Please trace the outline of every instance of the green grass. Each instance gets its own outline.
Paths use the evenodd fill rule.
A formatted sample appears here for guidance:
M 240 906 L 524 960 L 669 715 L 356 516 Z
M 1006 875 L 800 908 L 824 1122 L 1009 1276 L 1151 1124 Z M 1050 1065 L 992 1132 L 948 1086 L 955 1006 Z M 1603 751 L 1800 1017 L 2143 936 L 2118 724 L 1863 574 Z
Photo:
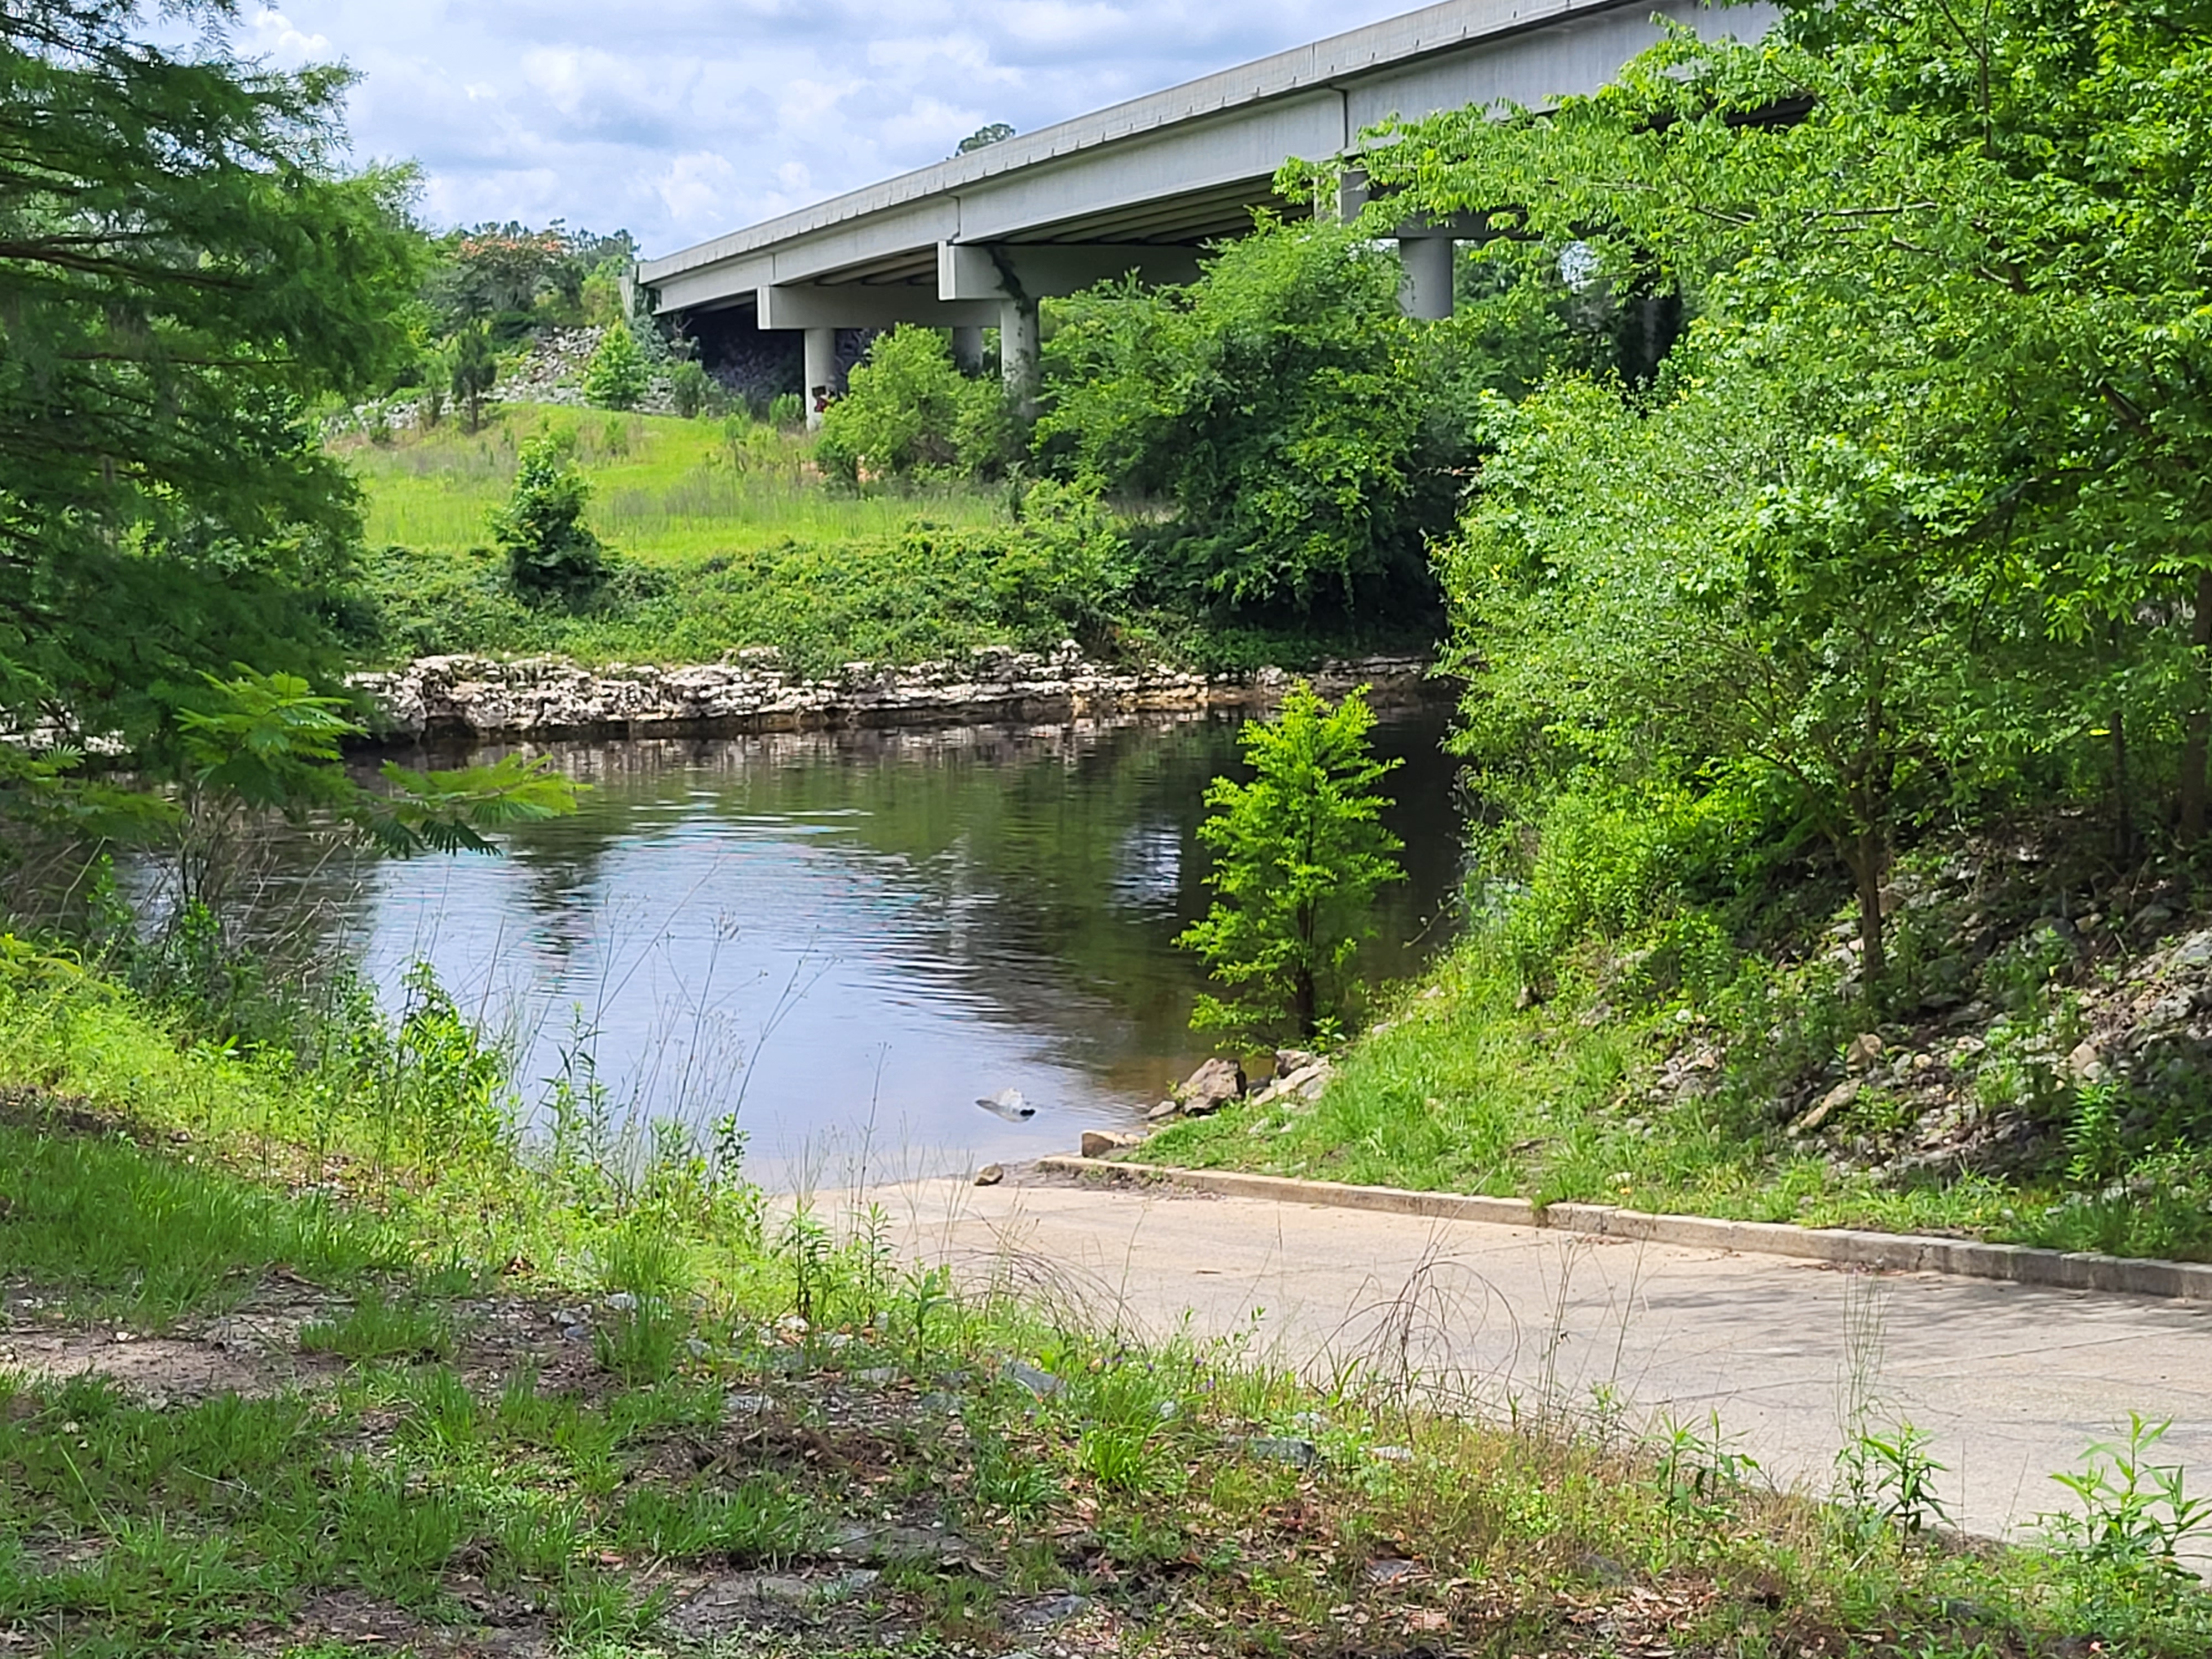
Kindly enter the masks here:
M 447 1358 L 452 1355 L 455 1341 L 450 1317 L 441 1308 L 409 1298 L 388 1297 L 381 1289 L 373 1287 L 363 1292 L 351 1310 L 303 1325 L 298 1339 L 304 1352 L 329 1354 L 353 1360 Z
M 350 621 L 362 654 L 386 663 L 441 653 L 561 653 L 586 664 L 713 662 L 744 646 L 777 646 L 793 671 L 818 676 L 854 659 L 901 663 L 958 656 L 985 642 L 1047 649 L 1069 631 L 1066 606 L 1012 593 L 995 576 L 1012 526 L 1002 492 L 960 487 L 850 489 L 827 484 L 812 471 L 806 439 L 744 421 L 697 422 L 516 405 L 473 437 L 450 424 L 382 446 L 352 440 L 342 451 L 364 483 L 369 504 L 362 609 Z M 509 588 L 487 521 L 507 497 L 520 443 L 548 428 L 574 434 L 579 460 L 594 486 L 589 522 L 617 556 L 614 580 L 580 605 L 524 603 Z
M 1328 655 L 1426 649 L 1430 636 L 1422 623 L 1230 623 L 1193 610 L 1132 605 L 1121 538 L 1127 526 L 1064 502 L 1040 516 L 1034 491 L 1018 521 L 1006 488 L 872 483 L 859 490 L 824 482 L 811 465 L 810 440 L 744 420 L 710 422 L 516 404 L 474 436 L 451 424 L 380 445 L 349 438 L 339 449 L 362 482 L 368 501 L 368 544 L 356 603 L 341 618 L 352 651 L 364 663 L 390 665 L 434 653 L 562 654 L 586 665 L 713 663 L 746 646 L 775 646 L 792 672 L 819 678 L 853 660 L 902 665 L 960 657 L 979 644 L 1047 651 L 1071 635 L 1102 657 L 1188 662 L 1211 670 L 1309 666 Z M 594 494 L 587 520 L 615 554 L 613 578 L 581 603 L 525 604 L 510 589 L 487 520 L 507 499 L 520 444 L 546 429 L 569 432 Z
M 153 1404 L 100 1379 L 0 1378 L 0 1644 L 72 1655 L 262 1651 L 272 1630 L 309 1653 L 348 1637 L 313 1624 L 334 1592 L 409 1626 L 426 1651 L 465 1638 L 489 1595 L 556 1649 L 621 1656 L 668 1650 L 669 1572 L 805 1571 L 827 1587 L 860 1553 L 884 1573 L 778 1617 L 802 1622 L 759 1650 L 872 1656 L 908 1630 L 914 1654 L 1035 1645 L 1018 1621 L 1029 1601 L 1079 1593 L 1121 1632 L 1122 1650 L 1341 1654 L 1447 1650 L 1595 1659 L 1663 1641 L 1677 1652 L 1761 1656 L 1907 1652 L 1923 1659 L 2030 1659 L 2092 1634 L 2114 1658 L 2194 1659 L 2212 1642 L 2212 1601 L 2149 1561 L 1910 1539 L 1882 1516 L 1761 1490 L 1725 1456 L 1574 1433 L 1565 1402 L 1535 1402 L 1511 1425 L 1437 1416 L 1398 1393 L 1316 1389 L 1253 1364 L 1235 1343 L 1145 1346 L 902 1268 L 862 1219 L 787 1229 L 775 1243 L 744 1203 L 716 1202 L 680 1148 L 617 1185 L 523 1158 L 507 1137 L 459 1141 L 440 1166 L 382 1153 L 423 1141 L 280 1060 L 216 1055 L 111 988 L 58 974 L 0 987 L 0 1055 L 36 1086 L 15 1097 L 0 1265 L 15 1284 L 113 1296 L 159 1279 L 174 1239 L 195 1240 L 198 1267 L 145 1304 L 183 1315 L 222 1305 L 281 1271 L 283 1296 L 323 1299 L 301 1343 L 344 1362 L 336 1379 L 271 1396 Z M 641 1366 L 618 1346 L 551 1335 L 518 1350 L 511 1334 L 578 1305 L 603 1339 L 645 1317 L 673 1333 Z M 1050 1370 L 1064 1386 L 1042 1400 L 1005 1376 L 1011 1359 Z M 338 1170 L 353 1202 L 299 1192 L 288 1174 Z M 1466 1064 L 1501 1078 L 1527 1053 L 1503 1042 Z M 1311 1459 L 1271 1454 L 1285 1436 L 1310 1440 Z M 178 1115 L 197 1126 L 189 1145 L 168 1139 Z
M 1379 1030 L 1352 1045 L 1319 1103 L 1235 1106 L 1212 1116 L 1174 1123 L 1127 1156 L 1164 1165 L 1244 1170 L 1306 1178 L 1805 1224 L 1971 1236 L 2054 1248 L 2197 1260 L 2212 1259 L 2212 1212 L 2188 1186 L 2105 1200 L 2073 1189 L 2056 1173 L 1933 1173 L 1894 1182 L 1834 1163 L 1820 1138 L 1792 1139 L 1771 1103 L 1791 1064 L 1837 1053 L 1865 1016 L 1818 994 L 1782 1006 L 1792 1060 L 1730 1059 L 1711 1092 L 1656 1101 L 1647 1090 L 1662 1058 L 1686 1040 L 1756 1048 L 1721 1000 L 1711 1007 L 1669 996 L 1658 1007 L 1615 1006 L 1599 975 L 1566 977 L 1559 994 L 1538 1007 L 1524 1006 L 1521 976 L 1493 936 L 1475 935 L 1455 949 Z M 1894 1131 L 1877 1091 L 1870 1091 L 1839 1121 L 1844 1134 Z
M 404 433 L 386 446 L 351 438 L 338 447 L 368 494 L 368 538 L 373 547 L 395 544 L 424 553 L 449 554 L 489 545 L 488 516 L 507 500 L 520 444 L 548 430 L 571 432 L 594 493 L 587 521 L 618 552 L 652 566 L 679 570 L 707 559 L 763 550 L 787 540 L 832 541 L 893 534 L 917 517 L 957 527 L 981 527 L 1004 519 L 1001 493 L 960 488 L 856 492 L 828 488 L 811 472 L 808 440 L 738 418 L 733 422 L 516 404 L 500 406 L 478 434 L 468 434 L 450 420 L 428 433 Z
M 124 1139 L 0 1122 L 0 1275 L 36 1280 L 82 1311 L 143 1330 L 163 1329 L 182 1317 L 228 1307 L 269 1273 L 282 1267 L 340 1285 L 410 1261 L 405 1240 L 374 1216 L 311 1198 L 286 1200 L 183 1162 L 179 1153 L 150 1152 Z

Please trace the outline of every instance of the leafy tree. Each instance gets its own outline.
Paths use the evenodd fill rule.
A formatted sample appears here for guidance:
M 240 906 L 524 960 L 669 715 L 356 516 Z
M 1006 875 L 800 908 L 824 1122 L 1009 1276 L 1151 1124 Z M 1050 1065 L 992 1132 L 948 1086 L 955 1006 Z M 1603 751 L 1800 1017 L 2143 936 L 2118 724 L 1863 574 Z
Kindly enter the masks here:
M 951 357 L 948 340 L 939 330 L 902 325 L 874 340 L 865 361 L 850 372 L 848 392 L 826 413 L 816 454 L 823 466 L 853 482 L 863 473 L 906 477 L 985 477 L 1001 467 L 1012 442 L 1012 424 L 1003 392 L 994 381 L 963 375 Z
M 996 122 L 987 125 L 961 141 L 957 148 L 956 155 L 968 154 L 1005 141 L 1015 136 L 1015 128 L 1008 123 Z
M 510 581 L 518 593 L 531 600 L 581 599 L 599 588 L 609 573 L 605 550 L 594 532 L 582 521 L 591 488 L 564 444 L 553 435 L 542 435 L 523 445 L 509 503 L 492 514 L 491 528 L 495 542 L 507 555 Z
M 49 717 L 143 745 L 172 728 L 175 702 L 203 671 L 239 660 L 301 666 L 327 638 L 322 618 L 359 536 L 357 490 L 301 416 L 308 398 L 368 391 L 411 350 L 404 318 L 422 263 L 402 211 L 413 179 L 404 169 L 339 170 L 344 70 L 319 67 L 287 75 L 234 58 L 211 32 L 183 51 L 139 40 L 146 13 L 126 0 L 26 0 L 0 11 L 0 714 L 17 723 Z
M 1072 477 L 1166 495 L 1177 513 L 1165 585 L 1241 607 L 1362 609 L 1399 590 L 1423 588 L 1424 409 L 1415 364 L 1416 328 L 1398 310 L 1396 260 L 1373 243 L 1331 226 L 1275 226 L 1224 248 L 1188 289 L 1152 291 L 1114 284 L 1066 301 L 1044 353 L 1048 406 L 1036 431 L 1039 453 Z M 1449 522 L 1449 491 L 1437 492 L 1429 523 Z
M 586 368 L 583 388 L 586 398 L 598 407 L 620 410 L 634 409 L 650 388 L 650 369 L 627 322 L 619 321 L 606 328 Z
M 1464 741 L 1492 797 L 1542 823 L 1554 797 L 1584 791 L 1658 811 L 1679 796 L 1728 795 L 1829 844 L 1859 895 L 1865 983 L 1878 990 L 1885 971 L 1881 894 L 1897 835 L 1948 797 L 1968 769 L 1935 735 L 1959 723 L 1976 689 L 1958 647 L 1975 630 L 2000 623 L 1954 558 L 1959 525 L 1975 519 L 1980 479 L 1923 433 L 1897 387 L 1905 364 L 1873 353 L 1834 364 L 1797 351 L 1788 331 L 1705 320 L 1652 396 L 1626 409 L 1613 388 L 1569 379 L 1513 407 L 1494 406 L 1480 494 L 1440 562 L 1455 622 L 1452 660 L 1468 678 Z
M 1759 45 L 1707 44 L 1675 33 L 1601 94 L 1500 122 L 1471 112 L 1420 123 L 1370 152 L 1370 176 L 1395 211 L 1486 211 L 1511 238 L 1555 250 L 1578 240 L 1608 276 L 1656 264 L 1705 303 L 1786 330 L 1814 356 L 1849 362 L 1904 331 L 1917 360 L 1891 387 L 1966 451 L 1977 483 L 1954 502 L 1947 559 L 1980 584 L 1986 613 L 2003 623 L 1945 642 L 2003 689 L 1958 704 L 1968 723 L 1923 735 L 1954 756 L 1974 750 L 2065 772 L 2106 765 L 2122 842 L 2138 813 L 2134 793 L 2162 776 L 2172 821 L 2191 844 L 2206 834 L 2212 703 L 2212 415 L 2202 346 L 2212 285 L 2203 251 L 2212 237 L 2212 9 L 2198 0 L 1899 7 L 1875 0 L 1787 0 L 1780 33 Z
M 479 324 L 463 328 L 453 341 L 450 380 L 453 397 L 463 407 L 465 428 L 473 434 L 482 425 L 482 403 L 496 384 L 498 365 L 488 331 Z
M 1346 972 L 1370 924 L 1367 909 L 1377 889 L 1404 876 L 1395 857 L 1403 845 L 1379 820 L 1387 801 L 1375 787 L 1397 763 L 1375 760 L 1368 740 L 1374 718 L 1361 690 L 1347 696 L 1333 711 L 1302 681 L 1290 690 L 1273 720 L 1247 722 L 1241 742 L 1251 782 L 1218 777 L 1206 792 L 1210 815 L 1198 833 L 1217 856 L 1206 878 L 1216 896 L 1207 915 L 1182 933 L 1177 943 L 1199 953 L 1230 998 L 1202 997 L 1193 1016 L 1193 1025 L 1252 1033 L 1287 1024 L 1307 1037 L 1335 1029 L 1350 1010 Z
M 569 325 L 590 320 L 594 286 L 603 294 L 610 286 L 608 273 L 635 258 L 636 246 L 626 231 L 606 236 L 568 230 L 558 221 L 540 230 L 517 223 L 486 224 L 452 234 L 439 241 L 423 293 L 442 330 L 457 332 L 472 324 L 483 325 L 500 338 L 512 340 L 541 322 Z

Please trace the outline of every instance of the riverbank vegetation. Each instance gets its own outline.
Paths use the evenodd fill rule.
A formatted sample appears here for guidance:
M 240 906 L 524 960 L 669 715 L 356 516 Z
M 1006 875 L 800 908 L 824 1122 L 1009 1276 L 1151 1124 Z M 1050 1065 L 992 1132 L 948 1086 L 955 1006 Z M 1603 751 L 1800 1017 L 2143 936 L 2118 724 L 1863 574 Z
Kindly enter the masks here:
M 1520 1398 L 1502 1424 L 1387 1348 L 1304 1380 L 1237 1345 L 1147 1338 L 1014 1251 L 952 1273 L 860 1194 L 771 1200 L 748 1180 L 740 1133 L 623 1121 L 580 1045 L 532 1088 L 424 972 L 395 1016 L 328 964 L 289 977 L 237 947 L 222 879 L 256 814 L 343 821 L 392 852 L 466 846 L 570 798 L 526 762 L 357 784 L 338 765 L 348 665 L 440 646 L 693 654 L 783 641 L 799 660 L 941 653 L 980 634 L 1215 641 L 1221 653 L 1450 617 L 1483 825 L 1474 933 L 1430 994 L 1411 992 L 1312 1115 L 1176 1129 L 1361 1172 L 1656 1190 L 1722 1208 L 1800 1182 L 1814 1203 L 1987 1226 L 1982 1175 L 1850 1174 L 1838 1138 L 1917 1135 L 1917 1102 L 1960 1081 L 1968 1145 L 2056 1125 L 2087 1243 L 2185 1249 L 2202 1206 L 2201 934 L 2165 940 L 2194 902 L 2210 712 L 2195 456 L 2195 10 L 1988 7 L 1961 40 L 1874 7 L 1790 8 L 1796 43 L 1752 58 L 1673 42 L 1612 93 L 1541 123 L 1438 124 L 1376 161 L 1378 188 L 1439 215 L 1536 203 L 1468 277 L 1460 321 L 1407 323 L 1371 225 L 1270 227 L 1182 295 L 1094 292 L 1054 319 L 1044 420 L 1012 450 L 953 447 L 855 447 L 846 494 L 808 476 L 787 418 L 679 426 L 617 412 L 441 436 L 441 388 L 478 424 L 524 333 L 600 319 L 584 377 L 603 403 L 686 385 L 611 293 L 603 240 L 503 228 L 430 242 L 406 222 L 407 174 L 341 167 L 341 76 L 156 49 L 133 5 L 35 0 L 0 18 L 0 107 L 33 112 L 0 163 L 0 687 L 10 856 L 70 858 L 65 922 L 0 951 L 0 1644 L 64 1654 L 445 1650 L 1063 1651 L 2014 1656 L 2202 1654 L 2212 1612 L 2175 1557 L 2202 1519 L 2144 1433 L 2095 1462 L 2044 1542 L 1984 1547 L 1942 1530 L 1923 1441 L 1864 1428 L 1837 1493 L 1775 1492 L 1717 1425 L 1630 1435 L 1618 1399 Z M 423 433 L 363 432 L 369 498 L 309 416 L 412 392 Z M 177 902 L 137 915 L 96 853 L 127 830 L 173 864 Z M 719 444 L 749 483 L 703 512 Z M 624 519 L 623 451 L 662 471 Z M 134 769 L 74 785 L 89 747 Z M 915 475 L 945 465 L 1000 476 L 955 489 Z M 1820 1160 L 1784 1156 L 1778 1103 Z M 1669 295 L 1697 319 L 1672 356 Z
M 358 1005 L 322 1018 L 343 1041 L 244 1053 L 62 957 L 13 945 L 0 984 L 0 1052 L 17 1086 L 0 1106 L 0 1628 L 58 1653 L 451 1651 L 964 1653 L 1049 1641 L 1064 1653 L 1437 1650 L 1849 1650 L 1870 1639 L 1930 1655 L 2034 1654 L 2080 1631 L 2148 1659 L 2200 1651 L 2212 1613 L 2165 1554 L 2186 1528 L 2158 1498 L 2127 1507 L 2124 1528 L 2057 1528 L 2048 1546 L 1968 1547 L 1945 1537 L 1915 1487 L 1877 1478 L 1844 1506 L 1773 1491 L 1730 1442 L 1689 1425 L 1648 1443 L 1575 1400 L 1526 1398 L 1510 1430 L 1436 1413 L 1435 1380 L 1397 1374 L 1382 1352 L 1316 1388 L 1232 1344 L 1148 1340 L 1070 1301 L 1049 1313 L 1012 1290 L 1030 1275 L 1017 1254 L 959 1273 L 900 1258 L 896 1224 L 861 1192 L 772 1205 L 745 1183 L 735 1145 L 663 1133 L 620 1158 L 586 1097 L 554 1093 L 550 1143 L 519 1138 L 508 1074 L 427 980 L 395 1025 Z M 2155 1439 L 2118 1454 L 2143 1474 Z
M 1514 210 L 1478 258 L 1506 268 L 1571 262 L 1592 289 L 1674 289 L 1689 324 L 1646 387 L 1568 374 L 1486 407 L 1481 466 L 1455 533 L 1438 545 L 1477 818 L 1470 939 L 1431 989 L 1349 1064 L 1340 1090 L 1308 1121 L 1186 1128 L 1158 1155 L 1775 1217 L 1952 1228 L 2078 1248 L 2212 1255 L 2212 1034 L 2203 1016 L 2212 586 L 2199 497 L 2203 65 L 2212 55 L 2212 18 L 2193 6 L 1928 9 L 1789 5 L 1784 29 L 1760 46 L 1670 38 L 1605 91 L 1535 118 L 1440 115 L 1374 151 L 1369 179 L 1400 214 Z

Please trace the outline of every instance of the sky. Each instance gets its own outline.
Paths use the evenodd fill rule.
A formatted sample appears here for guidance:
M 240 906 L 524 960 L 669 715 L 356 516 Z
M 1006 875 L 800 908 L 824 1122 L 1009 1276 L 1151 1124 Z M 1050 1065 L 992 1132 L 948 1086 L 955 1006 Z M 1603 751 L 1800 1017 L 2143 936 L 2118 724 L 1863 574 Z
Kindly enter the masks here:
M 659 0 L 647 5 L 606 0 L 297 0 L 273 9 L 246 2 L 229 33 L 235 49 L 281 67 L 343 60 L 362 77 L 350 94 L 350 131 L 361 160 L 413 159 L 425 174 L 421 216 L 436 228 L 495 220 L 633 233 L 650 257 L 948 156 L 968 133 L 1001 120 L 1024 131 L 1413 8 L 1416 0 Z

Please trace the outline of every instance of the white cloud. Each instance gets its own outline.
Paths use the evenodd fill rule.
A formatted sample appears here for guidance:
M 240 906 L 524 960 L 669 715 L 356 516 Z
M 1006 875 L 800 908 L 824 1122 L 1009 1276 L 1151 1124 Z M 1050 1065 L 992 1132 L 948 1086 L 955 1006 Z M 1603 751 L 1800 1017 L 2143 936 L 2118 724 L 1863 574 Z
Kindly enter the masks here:
M 256 10 L 248 21 L 249 37 L 243 44 L 249 55 L 264 58 L 283 68 L 295 68 L 310 62 L 326 61 L 336 54 L 331 40 L 323 33 L 303 33 L 281 12 L 265 8 Z
M 416 157 L 425 170 L 424 213 L 442 222 L 562 217 L 571 225 L 632 229 L 649 252 L 664 252 L 944 157 L 966 132 L 1000 119 L 1024 131 L 1407 9 L 1413 0 L 1224 0 L 1203 9 L 1164 0 L 672 0 L 647 9 L 584 0 L 503 0 L 498 4 L 459 4 L 451 0 L 286 0 L 285 9 L 257 9 L 240 29 L 240 48 L 284 64 L 343 58 L 362 74 L 349 106 L 355 149 L 362 157 Z
M 694 231 L 703 238 L 724 228 L 729 206 L 741 189 L 740 175 L 734 165 L 720 154 L 701 151 L 678 155 L 656 184 L 655 190 L 672 222 L 681 230 Z

